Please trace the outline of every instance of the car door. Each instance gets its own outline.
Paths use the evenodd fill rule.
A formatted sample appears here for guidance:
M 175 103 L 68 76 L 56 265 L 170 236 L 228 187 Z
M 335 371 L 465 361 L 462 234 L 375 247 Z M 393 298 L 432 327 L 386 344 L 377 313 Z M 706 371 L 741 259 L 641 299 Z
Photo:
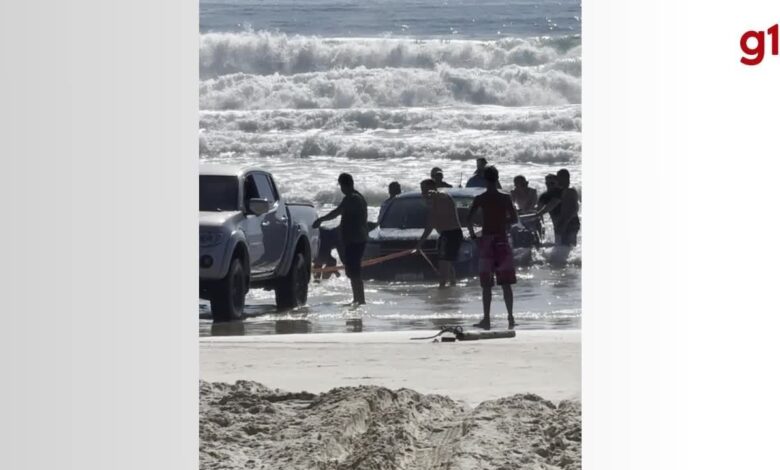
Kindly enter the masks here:
M 248 200 L 255 198 L 259 198 L 260 194 L 255 181 L 251 174 L 244 177 L 243 186 L 243 209 L 245 214 L 245 218 L 243 224 L 243 229 L 247 240 L 250 262 L 250 272 L 255 273 L 262 271 L 261 261 L 265 253 L 265 249 L 262 226 L 264 215 L 259 216 L 252 214 L 248 211 Z
M 267 199 L 271 205 L 269 212 L 264 215 L 260 225 L 263 233 L 264 255 L 260 261 L 260 265 L 263 271 L 274 271 L 279 265 L 285 252 L 290 224 L 286 207 L 279 196 L 277 189 L 268 175 L 261 173 L 252 173 L 261 198 Z

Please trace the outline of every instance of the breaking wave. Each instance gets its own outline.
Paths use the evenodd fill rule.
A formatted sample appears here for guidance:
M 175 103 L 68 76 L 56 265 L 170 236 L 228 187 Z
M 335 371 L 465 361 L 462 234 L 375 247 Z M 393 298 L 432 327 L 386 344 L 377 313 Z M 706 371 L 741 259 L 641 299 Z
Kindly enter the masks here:
M 205 33 L 200 37 L 200 78 L 211 78 L 222 75 L 240 73 L 267 75 L 276 73 L 285 75 L 324 71 L 345 68 L 400 68 L 433 69 L 441 65 L 460 68 L 499 69 L 510 65 L 523 66 L 545 66 L 556 67 L 556 63 L 577 64 L 568 71 L 579 76 L 581 41 L 579 36 L 529 39 L 509 38 L 492 41 L 452 40 L 427 40 L 395 38 L 367 38 L 327 39 L 314 36 L 293 36 L 265 31 L 229 33 Z
M 364 67 L 300 74 L 292 76 L 235 74 L 202 81 L 200 87 L 200 106 L 201 110 L 348 108 L 402 107 L 476 105 L 526 106 L 579 104 L 581 95 L 581 80 L 559 70 L 538 71 L 513 65 L 491 70 L 454 68 L 443 65 L 432 70 L 414 69 L 369 69 Z
M 472 107 L 446 108 L 376 108 L 296 110 L 202 111 L 200 117 L 200 128 L 207 131 L 239 131 L 252 133 L 278 131 L 311 130 L 315 129 L 353 131 L 380 129 L 433 130 L 465 130 L 514 131 L 526 133 L 558 131 L 581 131 L 581 109 L 579 105 L 565 105 L 567 106 L 538 108 Z
M 512 136 L 502 132 L 468 131 L 453 132 L 401 133 L 392 134 L 373 132 L 350 134 L 318 132 L 304 133 L 248 133 L 232 131 L 202 132 L 200 136 L 200 157 L 215 157 L 248 154 L 258 157 L 306 158 L 312 156 L 324 156 L 353 159 L 365 159 L 395 161 L 406 158 L 458 160 L 464 161 L 483 156 L 496 161 L 520 163 L 569 163 L 578 162 L 581 154 L 581 136 L 579 132 L 545 133 Z

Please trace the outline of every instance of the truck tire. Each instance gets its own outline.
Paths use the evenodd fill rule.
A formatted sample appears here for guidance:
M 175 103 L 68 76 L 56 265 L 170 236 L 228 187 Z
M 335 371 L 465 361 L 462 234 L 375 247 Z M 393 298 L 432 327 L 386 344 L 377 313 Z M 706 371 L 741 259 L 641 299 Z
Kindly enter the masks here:
M 247 291 L 246 276 L 242 262 L 238 257 L 232 260 L 226 277 L 216 285 L 211 296 L 211 305 L 212 317 L 214 321 L 227 321 L 238 320 L 242 318 L 245 301 L 245 296 Z
M 288 273 L 279 282 L 275 288 L 275 297 L 277 308 L 281 310 L 291 309 L 301 305 L 305 305 L 307 301 L 311 262 L 302 250 L 298 250 L 295 254 Z

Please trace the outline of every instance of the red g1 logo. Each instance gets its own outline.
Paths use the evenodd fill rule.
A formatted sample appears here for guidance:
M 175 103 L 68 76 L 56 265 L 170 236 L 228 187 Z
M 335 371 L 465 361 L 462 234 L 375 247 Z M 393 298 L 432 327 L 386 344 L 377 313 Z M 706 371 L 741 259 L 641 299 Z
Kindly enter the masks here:
M 766 39 L 769 39 L 771 46 L 771 54 L 775 56 L 780 54 L 780 47 L 778 35 L 778 23 L 768 29 L 765 36 L 765 31 L 747 31 L 742 35 L 740 43 L 742 51 L 744 55 L 740 60 L 744 65 L 754 66 L 760 64 L 763 60 L 765 56 Z

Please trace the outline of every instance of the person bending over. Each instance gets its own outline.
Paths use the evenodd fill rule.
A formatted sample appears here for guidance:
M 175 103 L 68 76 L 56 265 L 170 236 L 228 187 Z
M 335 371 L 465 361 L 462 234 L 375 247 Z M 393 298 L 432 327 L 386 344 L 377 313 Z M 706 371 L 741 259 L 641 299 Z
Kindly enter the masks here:
M 427 206 L 427 218 L 426 227 L 416 247 L 417 250 L 422 250 L 423 244 L 434 228 L 439 234 L 437 251 L 438 257 L 439 287 L 444 288 L 448 281 L 452 287 L 456 282 L 453 263 L 456 261 L 463 236 L 455 202 L 450 195 L 437 191 L 436 182 L 430 178 L 421 182 L 421 190 L 422 196 Z
M 337 278 L 341 274 L 337 271 L 332 273 L 329 271 L 323 273 L 318 270 L 324 268 L 334 268 L 337 264 L 337 260 L 331 255 L 334 248 L 343 259 L 343 251 L 340 246 L 339 233 L 338 229 L 330 229 L 322 227 L 319 230 L 319 240 L 320 240 L 318 253 L 313 262 L 315 271 L 314 278 L 315 282 L 319 282 L 321 278 L 327 280 L 333 273 Z
M 517 223 L 518 217 L 510 196 L 498 190 L 497 186 L 498 178 L 498 171 L 494 166 L 485 167 L 484 176 L 487 186 L 486 191 L 475 198 L 469 211 L 467 223 L 470 236 L 476 240 L 473 224 L 473 219 L 478 209 L 482 211 L 483 224 L 481 236 L 478 240 L 479 252 L 479 266 L 480 282 L 482 289 L 483 319 L 474 326 L 490 330 L 490 311 L 494 281 L 501 286 L 507 311 L 509 328 L 513 328 L 515 324 L 513 313 L 513 294 L 511 285 L 516 283 L 516 279 L 512 249 L 507 234 L 511 225 Z
M 354 187 L 354 180 L 350 174 L 342 173 L 337 179 L 344 197 L 338 207 L 326 215 L 315 220 L 313 227 L 318 229 L 322 222 L 341 216 L 339 228 L 343 251 L 343 263 L 346 275 L 350 279 L 353 295 L 353 305 L 360 305 L 365 304 L 364 286 L 361 276 L 361 263 L 367 240 L 367 204 L 364 198 Z

